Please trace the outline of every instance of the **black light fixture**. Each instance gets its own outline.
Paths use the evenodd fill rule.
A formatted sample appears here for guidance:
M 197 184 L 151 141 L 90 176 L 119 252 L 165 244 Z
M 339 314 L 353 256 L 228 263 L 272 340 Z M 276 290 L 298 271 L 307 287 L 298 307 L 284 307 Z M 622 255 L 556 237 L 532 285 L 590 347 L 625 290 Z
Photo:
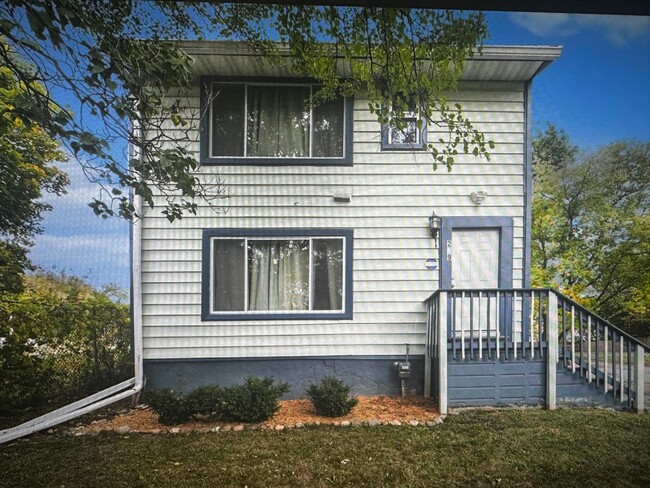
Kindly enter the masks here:
M 442 221 L 441 217 L 437 216 L 434 211 L 430 217 L 428 218 L 429 222 L 429 227 L 430 233 L 432 238 L 437 239 L 441 228 Z

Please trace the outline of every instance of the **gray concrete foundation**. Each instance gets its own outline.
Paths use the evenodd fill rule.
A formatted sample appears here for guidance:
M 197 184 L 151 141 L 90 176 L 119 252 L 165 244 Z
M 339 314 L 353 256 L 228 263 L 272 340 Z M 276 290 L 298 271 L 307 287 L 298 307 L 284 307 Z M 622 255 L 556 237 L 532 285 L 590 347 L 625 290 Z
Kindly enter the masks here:
M 382 395 L 397 396 L 401 394 L 401 384 L 393 365 L 393 361 L 404 360 L 404 356 L 366 357 L 280 358 L 178 360 L 144 360 L 144 373 L 147 380 L 147 389 L 172 388 L 186 393 L 199 386 L 215 384 L 226 386 L 242 383 L 247 376 L 265 377 L 270 376 L 279 381 L 289 383 L 291 390 L 283 397 L 288 399 L 305 397 L 305 389 L 311 384 L 318 384 L 324 376 L 334 376 L 351 386 L 351 393 L 355 395 Z M 424 356 L 410 356 L 413 372 L 407 383 L 407 389 L 421 395 L 423 391 L 424 375 Z

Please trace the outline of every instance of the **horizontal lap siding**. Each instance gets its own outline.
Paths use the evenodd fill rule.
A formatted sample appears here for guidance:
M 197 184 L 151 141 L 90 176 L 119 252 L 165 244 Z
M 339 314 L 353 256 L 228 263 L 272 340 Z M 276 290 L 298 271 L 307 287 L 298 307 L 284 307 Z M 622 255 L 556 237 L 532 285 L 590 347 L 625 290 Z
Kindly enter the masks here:
M 455 94 L 450 101 L 462 103 L 464 113 L 495 145 L 489 161 L 459 154 L 451 173 L 443 167 L 433 170 L 431 158 L 426 153 L 381 152 L 379 125 L 367 109 L 367 100 L 356 98 L 354 106 L 354 165 L 350 167 L 298 167 L 206 166 L 202 170 L 206 177 L 219 176 L 230 198 L 219 202 L 222 212 L 200 205 L 197 214 L 170 225 L 158 211 L 146 211 L 142 224 L 142 280 L 145 359 L 374 355 L 403 354 L 405 342 L 411 344 L 412 354 L 424 354 L 426 312 L 422 302 L 437 288 L 437 273 L 425 269 L 425 259 L 438 256 L 426 227 L 432 210 L 443 216 L 513 216 L 515 285 L 520 285 L 523 271 L 524 137 L 524 97 L 522 84 L 469 84 L 472 90 Z M 201 322 L 201 229 L 230 227 L 257 228 L 299 227 L 354 228 L 354 319 L 349 321 L 312 320 Z M 487 191 L 489 197 L 480 208 L 473 204 L 468 194 L 481 190 Z M 428 139 L 433 142 L 444 135 L 435 125 L 429 128 Z M 333 194 L 350 193 L 351 203 L 334 203 Z M 196 93 L 188 100 L 197 105 L 190 117 L 199 112 Z M 167 136 L 182 134 L 170 124 Z M 194 142 L 187 147 L 198 156 L 198 144 Z M 191 141 L 198 141 L 198 130 L 188 134 Z

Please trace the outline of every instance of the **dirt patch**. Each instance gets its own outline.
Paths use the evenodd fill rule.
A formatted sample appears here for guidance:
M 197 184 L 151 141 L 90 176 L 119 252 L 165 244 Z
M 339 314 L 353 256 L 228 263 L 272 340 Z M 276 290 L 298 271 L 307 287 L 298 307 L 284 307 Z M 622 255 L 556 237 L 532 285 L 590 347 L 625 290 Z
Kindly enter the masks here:
M 369 423 L 378 424 L 419 422 L 417 423 L 435 422 L 439 415 L 432 400 L 414 396 L 404 398 L 398 397 L 366 397 L 360 396 L 358 405 L 346 416 L 334 418 L 323 417 L 317 414 L 309 400 L 290 400 L 280 401 L 280 410 L 269 420 L 255 427 L 260 428 L 274 429 L 280 426 L 291 428 L 297 426 L 319 424 L 333 424 L 338 425 L 342 422 L 353 424 Z M 156 413 L 144 406 L 139 406 L 126 413 L 120 414 L 110 419 L 95 420 L 88 424 L 76 426 L 72 430 L 72 434 L 93 434 L 106 430 L 122 432 L 169 432 L 172 428 L 176 432 L 189 432 L 194 431 L 207 432 L 213 430 L 229 430 L 242 424 L 207 420 L 194 420 L 175 426 L 166 426 L 158 422 Z

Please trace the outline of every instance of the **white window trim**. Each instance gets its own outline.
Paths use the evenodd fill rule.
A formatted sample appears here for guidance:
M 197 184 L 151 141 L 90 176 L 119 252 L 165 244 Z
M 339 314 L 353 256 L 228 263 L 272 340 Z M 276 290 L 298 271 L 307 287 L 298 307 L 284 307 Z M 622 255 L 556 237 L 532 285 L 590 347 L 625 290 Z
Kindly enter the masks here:
M 310 98 L 313 94 L 313 87 L 319 84 L 299 83 L 286 83 L 231 81 L 214 81 L 209 83 L 209 103 L 208 114 L 209 118 L 208 129 L 208 158 L 212 160 L 227 160 L 235 158 L 248 159 L 257 159 L 261 156 L 248 156 L 247 140 L 248 122 L 248 86 L 269 86 L 306 87 L 310 87 Z M 212 99 L 213 87 L 216 85 L 244 85 L 244 156 L 216 156 L 212 154 L 213 144 L 213 127 L 212 129 L 214 99 Z M 345 139 L 347 131 L 347 108 L 345 100 L 340 100 L 343 106 L 342 119 L 342 156 L 321 156 L 314 158 L 312 154 L 313 146 L 313 106 L 310 110 L 310 125 L 309 156 L 263 156 L 264 159 L 277 160 L 305 159 L 328 160 L 341 160 L 346 158 L 346 146 Z
M 397 142 L 393 142 L 393 132 L 387 124 L 387 144 L 390 146 L 422 146 L 422 133 L 425 128 L 424 124 L 421 129 L 417 127 L 417 123 L 418 119 L 414 111 L 410 111 L 408 112 L 404 112 L 400 119 L 405 120 L 413 120 L 416 125 L 416 141 L 409 143 Z
M 210 237 L 209 310 L 210 314 L 229 315 L 249 315 L 253 318 L 261 314 L 267 315 L 292 313 L 309 315 L 314 314 L 344 313 L 346 308 L 346 274 L 349 270 L 347 268 L 347 236 L 303 236 L 298 235 L 290 237 L 286 236 L 252 237 L 244 236 Z M 268 241 L 270 240 L 286 241 L 297 240 L 309 240 L 309 310 L 248 310 L 249 295 L 248 284 L 248 241 Z M 234 311 L 226 311 L 216 310 L 214 306 L 214 291 L 215 281 L 214 258 L 215 247 L 214 242 L 218 240 L 243 240 L 245 252 L 244 257 L 244 306 L 246 310 Z M 341 309 L 313 310 L 313 286 L 315 285 L 313 269 L 313 240 L 335 240 L 342 240 L 342 276 Z

